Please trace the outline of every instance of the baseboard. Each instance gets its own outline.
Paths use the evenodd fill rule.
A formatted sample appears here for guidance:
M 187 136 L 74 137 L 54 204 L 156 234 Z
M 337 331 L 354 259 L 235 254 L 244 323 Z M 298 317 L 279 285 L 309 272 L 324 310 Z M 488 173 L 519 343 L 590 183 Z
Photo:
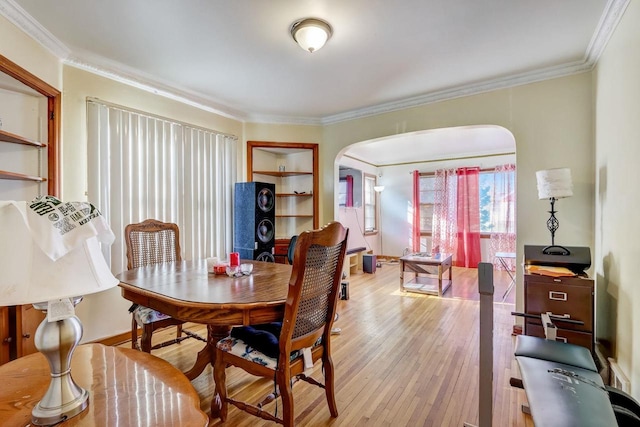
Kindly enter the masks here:
M 120 345 L 128 341 L 131 341 L 131 331 L 127 331 L 117 335 L 109 337 L 94 341 L 91 343 L 97 343 L 102 344 L 108 346 L 115 346 Z M 141 333 L 141 331 L 139 328 L 139 337 Z

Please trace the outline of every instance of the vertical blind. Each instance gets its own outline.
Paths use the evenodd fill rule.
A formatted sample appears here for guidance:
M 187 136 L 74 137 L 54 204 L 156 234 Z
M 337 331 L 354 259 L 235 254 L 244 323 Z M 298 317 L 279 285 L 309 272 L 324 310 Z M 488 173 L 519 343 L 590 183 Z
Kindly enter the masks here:
M 116 241 L 105 254 L 113 272 L 117 273 L 126 269 L 126 249 L 123 236 L 125 225 L 150 218 L 178 224 L 183 259 L 189 260 L 214 256 L 225 257 L 232 249 L 233 242 L 232 229 L 233 186 L 236 179 L 236 162 L 237 138 L 209 130 L 201 129 L 90 99 L 87 103 L 88 131 L 88 198 L 105 216 L 116 236 Z

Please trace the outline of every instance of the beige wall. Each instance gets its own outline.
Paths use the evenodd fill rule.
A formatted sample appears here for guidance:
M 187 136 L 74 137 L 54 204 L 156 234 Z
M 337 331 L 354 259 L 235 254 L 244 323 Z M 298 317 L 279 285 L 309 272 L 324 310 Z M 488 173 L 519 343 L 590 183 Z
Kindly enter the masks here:
M 595 267 L 598 300 L 597 309 L 597 337 L 612 341 L 613 354 L 622 369 L 632 382 L 632 393 L 636 399 L 640 399 L 640 281 L 638 277 L 638 263 L 640 259 L 640 222 L 637 215 L 640 210 L 640 193 L 638 186 L 640 177 L 640 117 L 640 3 L 631 1 L 622 19 L 609 42 L 594 75 L 595 132 L 595 175 L 597 183 L 595 190 Z
M 591 73 L 582 74 L 461 98 L 410 109 L 326 126 L 323 143 L 325 154 L 321 169 L 325 183 L 335 181 L 334 159 L 350 144 L 370 139 L 418 130 L 470 125 L 500 125 L 511 131 L 516 140 L 517 185 L 518 193 L 517 220 L 518 224 L 517 259 L 522 260 L 524 244 L 550 244 L 550 235 L 546 227 L 549 206 L 548 201 L 538 201 L 535 178 L 535 170 L 566 166 L 572 169 L 575 196 L 559 201 L 556 206 L 560 225 L 555 242 L 569 246 L 587 246 L 593 248 L 593 190 L 594 186 L 593 165 L 594 160 L 593 145 L 591 91 Z M 322 195 L 324 202 L 324 218 L 333 217 L 333 187 L 324 187 Z M 517 306 L 522 308 L 522 271 L 517 272 Z
M 62 66 L 60 61 L 56 57 L 34 40 L 19 30 L 11 23 L 0 14 L 0 54 L 6 57 L 15 63 L 38 77 L 57 89 L 61 89 L 62 77 Z

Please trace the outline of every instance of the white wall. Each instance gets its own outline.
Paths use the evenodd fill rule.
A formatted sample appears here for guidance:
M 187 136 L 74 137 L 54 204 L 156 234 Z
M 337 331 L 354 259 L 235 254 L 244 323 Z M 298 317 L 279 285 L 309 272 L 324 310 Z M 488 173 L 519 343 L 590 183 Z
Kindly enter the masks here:
M 376 254 L 381 254 L 380 246 L 381 238 L 379 232 L 364 234 L 364 220 L 363 199 L 358 203 L 354 200 L 355 207 L 348 208 L 335 206 L 336 219 L 342 223 L 345 227 L 349 228 L 348 249 L 364 247 Z M 360 185 L 364 187 L 364 174 L 378 176 L 378 168 L 371 165 L 352 158 L 340 156 L 336 161 L 336 165 L 335 169 L 338 173 L 338 165 L 358 170 L 362 172 L 362 181 Z M 361 188 L 361 195 L 363 198 L 363 188 Z
M 597 180 L 595 191 L 595 258 L 597 313 L 596 325 L 598 338 L 611 342 L 614 356 L 632 384 L 632 393 L 636 399 L 640 399 L 640 283 L 637 265 L 640 259 L 640 222 L 637 217 L 640 210 L 640 193 L 638 186 L 640 175 L 638 164 L 640 160 L 640 3 L 631 1 L 600 59 L 594 79 L 595 131 L 596 160 L 594 174 Z

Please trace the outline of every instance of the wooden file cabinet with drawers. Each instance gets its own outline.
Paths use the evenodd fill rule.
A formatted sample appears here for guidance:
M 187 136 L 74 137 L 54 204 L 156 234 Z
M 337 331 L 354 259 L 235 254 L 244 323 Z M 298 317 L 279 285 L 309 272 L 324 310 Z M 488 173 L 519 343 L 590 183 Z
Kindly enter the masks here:
M 593 352 L 594 340 L 594 280 L 584 277 L 563 277 L 559 278 L 530 274 L 525 269 L 524 282 L 524 305 L 525 313 L 538 316 L 542 313 L 549 312 L 556 316 L 561 316 L 584 323 L 580 325 L 564 322 L 560 319 L 554 318 L 554 322 L 557 327 L 557 340 L 584 346 Z M 539 318 L 526 318 L 525 325 L 525 334 L 544 338 L 544 330 L 541 322 Z

